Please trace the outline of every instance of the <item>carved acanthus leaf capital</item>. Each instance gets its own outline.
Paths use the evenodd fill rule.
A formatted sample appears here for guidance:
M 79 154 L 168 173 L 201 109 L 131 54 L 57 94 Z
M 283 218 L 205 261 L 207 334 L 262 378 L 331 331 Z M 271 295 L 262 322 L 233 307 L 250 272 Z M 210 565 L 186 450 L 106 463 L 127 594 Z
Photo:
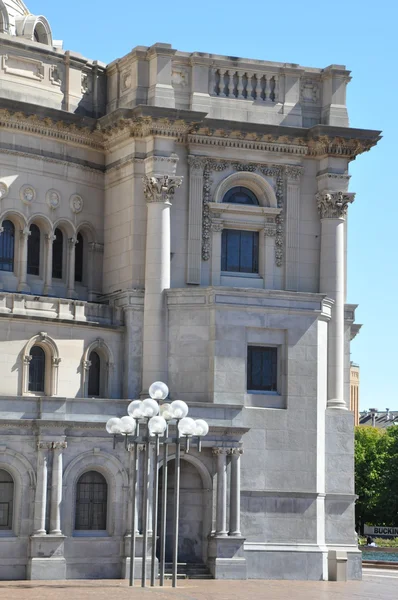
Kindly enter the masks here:
M 188 163 L 192 171 L 198 171 L 198 174 L 203 172 L 204 168 L 206 164 L 206 158 L 192 155 L 188 155 Z
M 173 197 L 176 189 L 181 186 L 183 178 L 182 177 L 163 175 L 156 176 L 147 176 L 143 178 L 144 188 L 144 192 L 147 202 L 169 202 Z
M 52 449 L 59 449 L 57 450 L 66 449 L 67 447 L 67 442 L 65 441 L 58 441 L 56 442 L 52 442 Z
M 317 205 L 321 219 L 330 218 L 345 218 L 347 213 L 348 205 L 354 201 L 355 195 L 356 194 L 338 191 L 340 192 L 321 192 L 316 194 Z
M 293 180 L 298 181 L 303 174 L 304 172 L 304 167 L 286 165 L 285 170 L 285 174 L 287 178 Z
M 239 457 L 240 456 L 244 453 L 243 448 L 239 447 L 236 447 L 229 449 L 228 453 L 232 456 L 234 455 Z

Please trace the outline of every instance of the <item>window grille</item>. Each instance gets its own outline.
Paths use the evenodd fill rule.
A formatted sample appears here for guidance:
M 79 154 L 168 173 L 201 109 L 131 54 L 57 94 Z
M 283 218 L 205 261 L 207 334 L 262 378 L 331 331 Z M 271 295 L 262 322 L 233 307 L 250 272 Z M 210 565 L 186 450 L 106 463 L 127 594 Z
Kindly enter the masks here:
M 76 494 L 76 507 L 75 530 L 84 530 L 88 531 L 101 530 L 106 530 L 107 500 L 107 484 L 105 478 L 99 473 L 95 471 L 90 471 L 83 474 L 78 480 Z
M 249 346 L 248 349 L 247 372 L 247 387 L 248 391 L 277 391 L 277 348 L 273 347 L 265 347 Z
M 13 223 L 9 220 L 5 220 L 2 224 L 3 231 L 0 235 L 0 270 L 11 272 L 13 272 L 14 268 L 15 234 L 15 228 Z

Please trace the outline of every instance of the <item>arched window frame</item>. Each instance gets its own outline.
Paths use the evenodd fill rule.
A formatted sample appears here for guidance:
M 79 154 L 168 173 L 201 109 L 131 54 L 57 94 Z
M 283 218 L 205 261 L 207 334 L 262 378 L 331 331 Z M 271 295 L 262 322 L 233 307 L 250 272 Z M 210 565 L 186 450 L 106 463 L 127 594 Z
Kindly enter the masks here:
M 18 17 L 15 19 L 16 31 L 17 36 L 51 46 L 53 45 L 52 32 L 49 23 L 45 17 L 29 14 L 24 16 Z
M 30 462 L 21 454 L 13 450 L 3 447 L 5 449 L 0 449 L 0 468 L 6 471 L 12 476 L 14 483 L 12 529 L 6 530 L 0 530 L 0 537 L 5 537 L 28 536 L 31 532 L 31 524 L 33 519 L 34 503 L 34 493 L 36 485 L 36 474 Z
M 245 203 L 241 203 L 242 205 L 249 206 L 258 206 L 259 204 L 258 200 L 255 194 L 248 188 L 244 186 L 234 186 L 229 189 L 224 195 L 221 201 L 224 203 L 241 204 L 237 202 L 231 202 L 230 198 L 234 195 L 238 193 L 238 190 L 242 190 L 241 193 L 244 193 L 249 199 L 250 197 L 251 202 Z
M 58 348 L 53 339 L 44 332 L 40 332 L 39 334 L 31 338 L 25 346 L 22 353 L 22 395 L 39 396 L 56 396 L 58 391 L 58 370 L 61 359 L 59 356 Z M 45 369 L 45 387 L 44 394 L 41 392 L 33 392 L 29 390 L 29 368 L 31 357 L 30 353 L 31 349 L 34 345 L 38 345 L 44 350 L 46 358 Z
M 212 225 L 211 230 L 211 284 L 217 286 L 221 285 L 258 288 L 274 289 L 276 271 L 275 254 L 276 218 L 283 210 L 277 206 L 277 200 L 273 186 L 266 178 L 258 173 L 239 171 L 228 176 L 219 183 L 214 192 L 213 201 L 208 203 Z M 253 231 L 259 233 L 258 273 L 221 272 L 221 246 L 223 229 L 233 229 L 243 231 Z M 251 205 L 223 202 L 225 195 L 234 187 L 244 187 L 251 191 L 258 200 L 258 205 Z
M 68 536 L 87 536 L 91 537 L 122 536 L 130 526 L 131 521 L 128 511 L 129 483 L 127 473 L 121 462 L 111 453 L 99 450 L 94 453 L 90 451 L 80 454 L 69 463 L 64 472 L 63 481 L 64 490 L 72 490 L 72 493 L 63 495 L 62 510 L 63 533 Z M 83 473 L 92 470 L 100 472 L 106 479 L 108 486 L 107 521 L 107 531 L 83 531 L 75 530 L 76 484 Z
M 3 0 L 0 0 L 0 33 L 9 33 L 9 25 L 10 27 L 8 12 L 4 4 Z
M 81 474 L 76 483 L 75 502 L 75 512 L 74 516 L 75 520 L 74 525 L 74 530 L 76 535 L 83 534 L 97 534 L 107 531 L 108 507 L 109 501 L 108 497 L 109 495 L 109 486 L 108 482 L 106 478 L 101 472 L 96 469 L 89 469 L 91 470 L 86 470 Z M 78 517 L 77 513 L 78 503 L 78 487 L 80 483 L 82 478 L 89 473 L 94 473 L 98 474 L 103 481 L 106 487 L 106 499 L 105 522 L 105 527 L 101 529 L 95 529 L 89 528 L 85 529 L 76 527 L 76 522 Z
M 81 390 L 82 388 L 82 397 L 88 397 L 88 390 L 89 372 L 91 365 L 91 363 L 89 359 L 91 352 L 96 351 L 100 358 L 101 362 L 101 368 L 100 372 L 101 376 L 100 383 L 100 398 L 111 398 L 112 383 L 114 367 L 114 359 L 112 351 L 102 338 L 98 338 L 88 346 L 83 354 L 81 367 L 82 377 Z
M 11 500 L 7 503 L 9 507 L 10 511 L 8 514 L 7 525 L 0 525 L 0 532 L 12 532 L 13 528 L 14 509 L 15 497 L 15 484 L 14 479 L 9 471 L 10 470 L 0 468 L 0 485 L 2 483 L 11 484 L 12 486 Z M 0 496 L 0 505 L 4 504 L 6 503 L 1 502 L 2 498 Z M 7 477 L 8 481 L 1 481 Z M 4 472 L 6 476 L 2 475 Z

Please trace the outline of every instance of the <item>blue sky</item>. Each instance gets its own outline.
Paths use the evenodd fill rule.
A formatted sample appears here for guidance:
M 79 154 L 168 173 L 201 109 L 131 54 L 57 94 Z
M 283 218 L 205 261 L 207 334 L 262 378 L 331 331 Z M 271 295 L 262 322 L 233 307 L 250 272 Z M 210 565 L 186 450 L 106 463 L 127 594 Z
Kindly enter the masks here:
M 396 381 L 398 324 L 396 305 L 398 296 L 397 239 L 398 201 L 395 174 L 398 169 L 397 157 L 398 129 L 397 103 L 398 93 L 397 59 L 398 55 L 397 32 L 398 3 L 391 0 L 337 0 L 326 2 L 312 0 L 269 2 L 265 0 L 203 0 L 199 2 L 154 0 L 147 2 L 120 0 L 114 3 L 101 0 L 70 0 L 63 2 L 52 0 L 25 0 L 32 13 L 47 16 L 55 39 L 64 39 L 64 48 L 76 51 L 89 58 L 109 62 L 129 52 L 134 46 L 165 42 L 182 51 L 199 51 L 267 60 L 298 63 L 305 66 L 324 67 L 332 63 L 346 65 L 354 77 L 348 87 L 348 104 L 351 126 L 384 131 L 378 146 L 351 163 L 350 191 L 357 193 L 355 203 L 349 208 L 349 272 L 348 302 L 358 303 L 357 322 L 365 324 L 352 345 L 352 359 L 361 365 L 361 409 L 372 407 L 398 409 L 398 394 Z

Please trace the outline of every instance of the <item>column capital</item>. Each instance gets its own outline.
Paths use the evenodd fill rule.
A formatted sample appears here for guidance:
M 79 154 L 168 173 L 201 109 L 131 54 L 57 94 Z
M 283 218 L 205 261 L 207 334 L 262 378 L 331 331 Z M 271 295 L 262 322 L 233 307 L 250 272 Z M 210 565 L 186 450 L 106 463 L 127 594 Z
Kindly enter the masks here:
M 26 239 L 31 235 L 31 233 L 28 227 L 24 227 L 24 228 L 20 230 L 20 234 L 21 238 Z
M 241 456 L 244 452 L 243 448 L 242 448 L 235 447 L 228 450 L 228 454 L 232 456 Z
M 284 168 L 285 175 L 288 180 L 291 180 L 298 183 L 305 170 L 304 167 L 299 166 L 287 165 Z
M 229 449 L 227 448 L 217 447 L 213 447 L 212 450 L 212 454 L 215 456 L 223 455 L 227 455 L 229 453 Z
M 65 441 L 55 441 L 57 442 L 52 442 L 52 449 L 56 450 L 60 450 L 68 448 L 67 447 L 67 442 Z
M 143 178 L 144 188 L 144 194 L 148 203 L 163 203 L 170 202 L 174 195 L 176 189 L 181 186 L 183 179 L 182 177 L 163 175 L 155 175 L 151 176 L 146 176 Z
M 51 244 L 56 238 L 57 237 L 53 234 L 45 234 L 45 238 L 47 242 Z
M 316 195 L 317 206 L 321 219 L 344 219 L 347 213 L 348 205 L 354 201 L 355 194 L 346 192 L 338 191 L 340 192 L 318 192 Z
M 70 248 L 72 248 L 78 243 L 77 238 L 73 237 L 69 237 L 71 238 L 68 238 L 68 243 Z
M 188 163 L 191 171 L 197 171 L 197 174 L 203 174 L 204 169 L 206 162 L 206 157 L 202 157 L 193 155 L 189 155 L 188 158 Z
M 39 441 L 38 443 L 37 441 L 37 449 L 40 450 L 47 450 L 52 448 L 52 442 Z

